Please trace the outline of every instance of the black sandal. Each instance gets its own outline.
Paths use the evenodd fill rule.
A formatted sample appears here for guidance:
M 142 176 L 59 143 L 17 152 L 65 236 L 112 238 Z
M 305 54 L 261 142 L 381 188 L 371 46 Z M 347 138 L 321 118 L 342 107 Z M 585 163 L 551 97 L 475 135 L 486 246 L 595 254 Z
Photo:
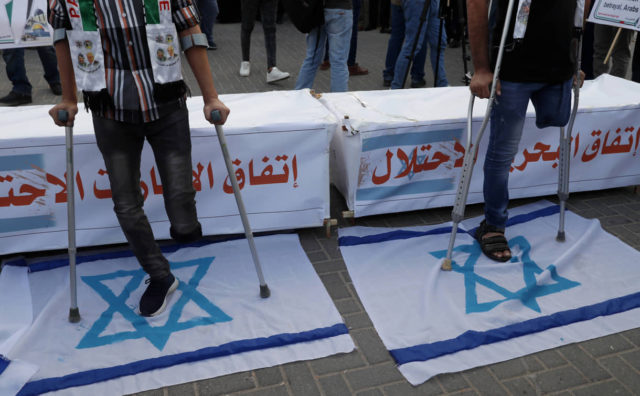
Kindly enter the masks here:
M 484 254 L 491 259 L 500 262 L 504 262 L 508 261 L 512 258 L 510 249 L 507 241 L 504 235 L 504 231 L 494 226 L 487 224 L 484 219 L 476 230 L 475 234 L 475 238 L 479 243 Z M 509 251 L 509 255 L 500 257 L 496 256 L 496 252 L 502 252 L 505 251 Z M 482 237 L 488 233 L 500 233 L 503 234 L 486 238 Z

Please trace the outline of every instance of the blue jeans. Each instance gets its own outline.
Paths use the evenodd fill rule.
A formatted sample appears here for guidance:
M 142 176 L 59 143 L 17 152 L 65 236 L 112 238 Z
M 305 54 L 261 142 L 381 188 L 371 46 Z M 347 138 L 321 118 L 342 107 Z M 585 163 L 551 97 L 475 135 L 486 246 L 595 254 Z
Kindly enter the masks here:
M 402 7 L 397 5 L 390 4 L 391 22 L 391 32 L 388 45 L 385 63 L 385 68 L 383 71 L 383 79 L 387 81 L 392 81 L 394 77 L 396 62 L 400 53 L 405 36 L 405 21 Z M 421 45 L 420 49 L 416 54 L 412 64 L 410 73 L 412 81 L 419 81 L 424 78 L 424 67 L 426 59 L 426 45 Z
M 149 142 L 154 154 L 156 164 L 160 177 L 166 211 L 171 224 L 170 233 L 173 239 L 181 243 L 192 242 L 200 239 L 202 235 L 201 226 L 197 219 L 195 200 L 195 190 L 192 183 L 191 143 L 187 108 L 182 108 L 153 122 L 138 124 L 130 124 L 104 118 L 94 115 L 93 122 L 97 144 L 102 154 L 109 177 L 115 213 L 126 238 L 138 261 L 151 278 L 160 279 L 168 275 L 170 271 L 168 262 L 162 254 L 156 242 L 149 222 L 143 210 L 144 201 L 140 184 L 140 172 L 141 154 L 145 139 Z
M 361 8 L 361 0 L 352 0 L 352 4 L 353 8 L 352 10 L 353 18 L 353 22 L 350 43 L 350 47 L 347 62 L 347 66 L 354 66 L 356 62 L 357 45 L 358 37 L 358 24 Z
M 197 0 L 197 6 L 200 12 L 201 20 L 200 24 L 202 32 L 206 35 L 209 45 L 211 45 L 214 43 L 213 34 L 213 29 L 215 21 L 218 15 L 219 11 L 217 0 Z
M 336 9 L 324 9 L 325 24 L 312 30 L 307 36 L 307 51 L 296 82 L 295 89 L 312 88 L 316 73 L 325 53 L 325 45 L 328 39 L 329 45 L 329 56 L 331 64 L 331 92 L 346 92 L 348 88 L 348 82 L 349 74 L 347 64 L 352 28 L 352 10 Z
M 2 51 L 2 56 L 6 64 L 6 73 L 13 85 L 12 91 L 24 95 L 31 95 L 32 87 L 28 79 L 24 62 L 24 48 L 18 48 L 16 49 L 6 49 Z M 39 56 L 45 72 L 44 76 L 49 85 L 56 83 L 60 83 L 60 79 L 57 67 L 57 60 L 54 48 L 51 45 L 46 47 L 36 47 Z
M 571 90 L 572 78 L 565 82 L 557 84 L 535 83 L 522 83 L 501 81 L 501 95 L 497 97 L 491 115 L 490 137 L 484 164 L 484 182 L 483 189 L 485 204 L 485 216 L 487 224 L 504 229 L 508 218 L 507 207 L 509 199 L 508 186 L 508 181 L 511 165 L 517 152 L 522 133 L 528 104 L 530 99 L 535 107 L 536 117 L 536 126 L 540 128 L 565 126 L 569 120 L 571 109 Z
M 439 5 L 439 0 L 431 0 L 428 12 L 426 16 L 426 20 L 419 32 L 420 22 L 420 18 L 425 4 L 425 0 L 403 0 L 403 10 L 405 25 L 405 38 L 395 65 L 394 76 L 391 85 L 391 89 L 398 89 L 403 88 L 404 76 L 407 70 L 415 39 L 418 37 L 415 53 L 418 54 L 428 41 L 431 50 L 430 57 L 433 72 L 438 68 L 438 80 L 436 84 L 439 87 L 448 85 L 444 64 L 444 51 L 446 47 L 446 34 L 443 29 L 442 39 L 440 41 L 440 61 L 438 64 L 438 43 L 440 20 L 438 17 Z M 422 70 L 420 75 L 415 76 L 419 80 L 424 79 L 424 73 Z

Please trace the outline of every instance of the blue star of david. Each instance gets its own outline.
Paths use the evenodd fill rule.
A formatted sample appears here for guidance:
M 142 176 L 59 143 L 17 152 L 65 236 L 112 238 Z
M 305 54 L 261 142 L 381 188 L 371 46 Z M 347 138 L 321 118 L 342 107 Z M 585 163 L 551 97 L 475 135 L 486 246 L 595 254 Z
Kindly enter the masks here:
M 416 163 L 422 164 L 425 160 L 427 156 L 426 154 L 424 155 L 417 155 L 416 158 Z M 401 174 L 407 169 L 407 165 L 404 161 L 400 161 L 402 162 L 402 166 L 400 170 L 397 174 L 396 176 Z M 415 173 L 413 169 L 411 169 L 407 176 L 409 180 L 411 180 L 415 174 Z M 413 155 L 413 151 L 410 156 L 408 163 L 411 163 Z
M 126 304 L 131 292 L 137 289 L 146 277 L 146 273 L 141 269 L 128 271 L 122 270 L 106 274 L 91 276 L 83 276 L 82 280 L 97 292 L 104 300 L 108 302 L 109 306 L 93 324 L 77 346 L 78 349 L 91 348 L 115 343 L 131 339 L 145 338 L 159 350 L 163 349 L 172 334 L 198 326 L 203 326 L 221 322 L 231 321 L 232 319 L 197 290 L 199 283 L 210 267 L 215 257 L 206 257 L 187 261 L 170 263 L 172 270 L 188 267 L 197 267 L 189 282 L 180 281 L 178 288 L 181 292 L 181 296 L 172 307 L 167 322 L 162 326 L 151 326 L 147 319 L 137 314 L 134 309 Z M 105 330 L 112 320 L 115 313 L 119 313 L 134 326 L 135 331 L 125 331 L 108 335 L 99 335 Z M 209 315 L 197 317 L 183 322 L 179 322 L 184 307 L 191 300 Z M 123 290 L 118 296 L 103 282 L 108 280 L 131 277 Z
M 517 245 L 522 253 L 521 258 L 513 257 L 510 261 L 516 263 L 522 261 L 525 286 L 519 290 L 513 291 L 475 273 L 474 267 L 482 252 L 479 244 L 476 240 L 470 245 L 459 245 L 453 251 L 467 253 L 468 257 L 462 267 L 454 261 L 452 265 L 453 271 L 464 274 L 466 309 L 466 313 L 487 312 L 504 302 L 511 300 L 519 300 L 525 306 L 537 312 L 541 312 L 537 298 L 569 289 L 581 284 L 558 275 L 555 265 L 551 264 L 546 269 L 555 283 L 551 284 L 538 285 L 535 276 L 544 272 L 530 257 L 531 244 L 522 236 L 518 236 L 508 241 L 512 251 Z M 505 298 L 492 301 L 479 303 L 476 288 L 477 284 L 490 288 Z M 446 250 L 430 252 L 430 254 L 439 259 L 446 257 Z

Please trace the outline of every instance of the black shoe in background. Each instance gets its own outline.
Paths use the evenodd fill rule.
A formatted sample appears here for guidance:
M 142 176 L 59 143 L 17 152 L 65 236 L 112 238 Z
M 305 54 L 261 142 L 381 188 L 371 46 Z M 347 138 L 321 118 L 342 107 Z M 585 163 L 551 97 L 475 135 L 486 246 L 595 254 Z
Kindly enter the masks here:
M 9 94 L 4 97 L 0 98 L 0 105 L 5 106 L 18 106 L 32 103 L 32 99 L 31 95 L 27 95 L 18 93 L 13 91 L 12 90 Z
M 390 87 L 392 82 L 392 80 L 385 80 L 387 79 L 383 80 L 383 86 L 386 87 Z
M 426 81 L 423 79 L 416 81 L 412 81 L 410 85 L 411 88 L 421 88 L 426 86 Z
M 61 83 L 57 82 L 50 84 L 50 88 L 52 93 L 55 95 L 59 96 L 62 95 L 62 90 Z
M 210 42 L 209 44 L 208 42 L 208 48 L 206 49 L 211 50 L 217 50 L 217 44 L 214 42 Z

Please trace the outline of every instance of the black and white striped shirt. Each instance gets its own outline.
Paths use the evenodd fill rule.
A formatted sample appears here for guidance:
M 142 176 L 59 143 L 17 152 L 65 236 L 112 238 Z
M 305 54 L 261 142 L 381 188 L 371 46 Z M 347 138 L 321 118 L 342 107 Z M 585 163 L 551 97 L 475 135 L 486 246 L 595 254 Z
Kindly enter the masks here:
M 93 0 L 104 53 L 106 87 L 113 100 L 114 109 L 105 110 L 101 116 L 123 122 L 134 123 L 148 122 L 156 120 L 184 105 L 184 100 L 180 99 L 165 103 L 157 103 L 153 96 L 154 81 L 145 28 L 144 9 L 144 0 Z M 172 16 L 178 32 L 198 25 L 200 18 L 196 8 L 191 0 L 171 0 Z M 52 28 L 68 30 L 72 28 L 63 0 L 49 0 L 50 13 L 49 17 Z

